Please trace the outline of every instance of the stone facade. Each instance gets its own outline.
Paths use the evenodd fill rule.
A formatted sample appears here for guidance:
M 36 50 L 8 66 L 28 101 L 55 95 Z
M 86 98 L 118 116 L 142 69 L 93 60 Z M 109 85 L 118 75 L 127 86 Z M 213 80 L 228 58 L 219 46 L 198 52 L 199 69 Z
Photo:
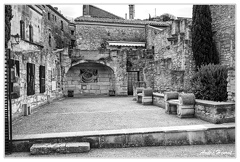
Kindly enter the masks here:
M 220 64 L 225 65 L 227 65 L 230 69 L 228 73 L 228 90 L 227 88 L 228 94 L 228 100 L 231 101 L 235 101 L 235 49 L 235 5 L 210 5 L 212 20 L 212 29 L 214 33 L 214 39 L 220 59 Z
M 165 29 L 157 28 L 150 26 L 147 27 L 147 48 L 154 48 L 154 68 L 155 66 L 154 73 L 154 87 L 155 91 L 189 91 L 190 87 L 190 79 L 194 72 L 195 65 L 192 54 L 191 45 L 191 38 L 190 31 L 191 19 L 180 19 L 178 20 L 174 20 L 170 27 Z
M 55 48 L 59 46 L 56 39 L 53 36 L 56 30 L 53 30 L 53 22 L 61 24 L 61 20 L 63 23 L 63 27 L 65 27 L 66 31 L 69 32 L 68 26 L 68 21 L 61 17 L 64 17 L 55 13 L 57 12 L 50 6 L 44 5 L 12 5 L 12 13 L 14 16 L 11 22 L 11 35 L 19 34 L 21 37 L 19 44 L 13 44 L 10 42 L 15 42 L 13 36 L 9 42 L 10 56 L 14 63 L 18 62 L 19 68 L 15 66 L 11 69 L 15 71 L 15 80 L 12 81 L 13 88 L 12 111 L 13 115 L 13 119 L 19 116 L 24 114 L 24 107 L 25 103 L 31 110 L 39 106 L 47 103 L 55 99 L 63 96 L 61 82 L 62 79 L 61 56 L 64 52 L 64 49 L 60 50 L 61 52 L 55 50 Z M 40 83 L 40 66 L 44 67 L 44 87 L 44 91 L 41 92 Z M 30 74 L 27 68 L 29 63 L 34 66 L 33 71 L 33 75 Z M 31 77 L 33 82 L 33 87 L 31 88 L 28 81 L 28 77 Z M 59 39 L 63 40 L 68 38 L 63 35 Z M 51 11 L 50 16 L 51 20 L 48 20 L 49 16 L 47 11 Z M 51 40 L 49 44 L 49 35 L 52 35 Z M 24 22 L 22 26 L 21 27 L 21 22 Z M 65 52 L 68 50 L 65 48 Z M 30 25 L 32 28 L 31 30 Z
M 105 43 L 105 41 L 125 41 L 140 42 L 144 42 L 145 40 L 145 28 L 141 26 L 139 27 L 133 27 L 129 26 L 125 27 L 121 27 L 120 25 L 116 24 L 109 26 L 103 24 L 97 25 L 90 24 L 88 25 L 84 25 L 80 23 L 76 23 L 76 48 L 82 50 L 97 50 L 101 48 L 101 44 Z

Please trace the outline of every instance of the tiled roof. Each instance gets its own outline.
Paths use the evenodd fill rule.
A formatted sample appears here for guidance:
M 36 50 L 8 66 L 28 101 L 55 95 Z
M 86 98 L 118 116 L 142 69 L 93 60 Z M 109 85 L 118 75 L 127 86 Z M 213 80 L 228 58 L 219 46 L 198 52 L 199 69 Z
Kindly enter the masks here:
M 145 25 L 162 26 L 166 26 L 166 27 L 170 25 L 171 23 L 171 21 L 163 22 L 150 21 L 140 20 L 135 20 L 115 19 L 105 18 L 101 18 L 85 17 L 82 16 L 78 17 L 73 21 L 78 22 L 90 22 L 107 23 L 113 23 L 124 24 L 141 25 Z

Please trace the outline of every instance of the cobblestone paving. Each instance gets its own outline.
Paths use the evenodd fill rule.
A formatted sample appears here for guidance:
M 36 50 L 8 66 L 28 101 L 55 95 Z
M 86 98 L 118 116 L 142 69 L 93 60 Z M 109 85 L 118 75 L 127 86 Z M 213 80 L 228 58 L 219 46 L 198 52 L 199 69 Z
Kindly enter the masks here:
M 56 101 L 52 103 L 36 109 L 30 116 L 21 117 L 13 122 L 13 135 L 20 134 L 32 134 L 62 132 L 72 132 L 85 131 L 104 130 L 121 129 L 134 128 L 163 127 L 170 126 L 193 125 L 206 124 L 210 123 L 195 118 L 181 119 L 174 115 L 169 115 L 165 113 L 164 109 L 158 107 L 153 105 L 147 106 L 142 105 L 132 100 L 132 97 L 103 97 L 99 98 L 93 97 L 95 98 L 65 98 L 65 99 Z

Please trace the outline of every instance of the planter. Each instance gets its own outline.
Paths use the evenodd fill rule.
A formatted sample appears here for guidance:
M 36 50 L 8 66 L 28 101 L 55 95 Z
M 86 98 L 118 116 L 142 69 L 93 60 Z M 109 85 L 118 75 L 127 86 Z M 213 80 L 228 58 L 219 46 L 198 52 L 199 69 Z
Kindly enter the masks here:
M 72 90 L 68 90 L 68 97 L 73 97 L 74 95 L 74 91 Z
M 115 96 L 115 90 L 109 90 L 109 96 Z

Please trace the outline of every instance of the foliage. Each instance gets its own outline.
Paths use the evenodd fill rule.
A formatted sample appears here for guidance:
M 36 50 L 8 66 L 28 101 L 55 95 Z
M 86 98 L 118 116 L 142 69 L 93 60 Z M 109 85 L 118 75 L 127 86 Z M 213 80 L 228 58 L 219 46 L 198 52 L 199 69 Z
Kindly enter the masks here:
M 55 41 L 56 45 L 56 48 L 61 48 L 68 47 L 70 43 L 71 37 L 69 33 L 69 30 L 64 29 L 67 31 L 62 31 L 59 26 L 56 25 L 58 24 L 52 24 L 52 31 L 53 37 Z
M 211 64 L 203 66 L 200 68 L 199 68 L 197 73 L 195 73 L 195 74 L 191 80 L 191 85 L 193 89 L 193 93 L 194 93 L 197 99 L 211 100 L 214 101 L 226 101 L 227 99 L 227 67 L 222 65 L 218 65 Z
M 5 5 L 5 48 L 9 47 L 8 46 L 8 41 L 10 40 L 11 32 L 11 20 L 13 17 L 12 13 L 12 9 L 10 5 Z
M 213 40 L 212 25 L 211 27 L 212 20 L 209 5 L 194 5 L 193 8 L 193 13 L 192 20 L 193 18 L 192 25 L 192 45 L 193 55 L 195 60 L 196 66 L 196 68 L 200 68 L 202 65 L 206 65 L 211 63 L 216 64 L 220 63 L 219 62 L 219 58 Z

